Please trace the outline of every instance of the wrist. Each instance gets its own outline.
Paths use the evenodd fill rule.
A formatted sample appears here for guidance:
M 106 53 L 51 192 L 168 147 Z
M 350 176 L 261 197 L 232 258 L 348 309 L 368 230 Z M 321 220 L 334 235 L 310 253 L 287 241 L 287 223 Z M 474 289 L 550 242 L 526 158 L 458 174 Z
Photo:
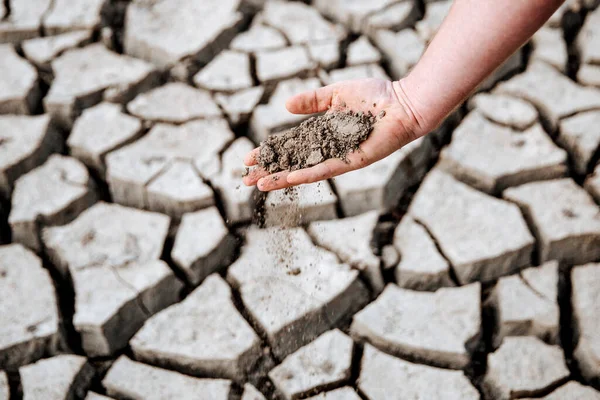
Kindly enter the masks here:
M 398 81 L 391 82 L 399 104 L 406 115 L 407 120 L 406 125 L 406 129 L 410 130 L 412 135 L 415 139 L 425 135 L 434 129 L 438 124 L 427 118 L 428 113 L 423 109 L 414 96 L 410 86 L 406 83 L 406 78 L 403 78 Z

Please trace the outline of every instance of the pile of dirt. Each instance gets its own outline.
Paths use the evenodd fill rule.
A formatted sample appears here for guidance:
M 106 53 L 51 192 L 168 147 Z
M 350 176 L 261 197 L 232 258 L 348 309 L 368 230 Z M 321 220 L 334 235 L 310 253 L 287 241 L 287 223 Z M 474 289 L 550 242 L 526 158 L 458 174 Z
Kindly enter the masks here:
M 258 165 L 270 173 L 274 173 L 287 170 L 291 171 L 313 166 L 328 159 L 337 158 L 346 160 L 349 153 L 358 149 L 360 144 L 367 139 L 372 131 L 377 118 L 370 113 L 347 111 L 349 112 L 334 112 L 308 119 L 299 125 L 283 133 L 270 136 L 261 145 L 258 161 Z

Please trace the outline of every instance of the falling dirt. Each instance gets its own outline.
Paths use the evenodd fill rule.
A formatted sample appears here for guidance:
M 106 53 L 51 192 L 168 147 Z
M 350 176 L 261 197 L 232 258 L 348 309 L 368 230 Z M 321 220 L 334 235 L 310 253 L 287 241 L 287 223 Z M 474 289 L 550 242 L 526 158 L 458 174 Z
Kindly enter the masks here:
M 283 133 L 270 136 L 262 143 L 257 161 L 259 166 L 270 173 L 274 173 L 286 170 L 296 170 L 313 166 L 325 160 L 335 158 L 346 160 L 348 154 L 358 149 L 361 143 L 369 137 L 377 120 L 385 117 L 384 111 L 377 116 L 370 113 L 347 111 L 338 111 L 311 118 L 297 126 Z M 300 206 L 299 199 L 301 192 L 296 188 L 292 187 L 282 190 L 279 194 L 280 198 L 271 204 L 265 203 L 260 213 L 262 217 L 267 220 L 275 218 L 277 227 L 279 231 L 268 245 L 273 253 L 279 257 L 279 262 L 289 276 L 302 275 L 302 270 L 296 266 L 300 254 L 296 254 L 294 243 L 295 236 L 291 229 L 303 225 L 303 211 Z M 276 207 L 279 201 L 285 202 L 285 213 L 278 212 L 276 217 L 267 215 L 270 207 Z
M 347 111 L 349 112 L 335 112 L 311 118 L 297 126 L 281 134 L 271 136 L 261 144 L 258 165 L 270 173 L 274 173 L 287 170 L 291 171 L 313 166 L 328 159 L 337 158 L 346 160 L 349 153 L 357 150 L 362 142 L 366 140 L 372 131 L 377 118 L 370 113 Z
M 282 267 L 285 268 L 287 274 L 294 276 L 298 275 L 302 272 L 295 266 L 295 262 L 300 256 L 294 247 L 294 236 L 291 229 L 300 226 L 301 220 L 301 211 L 299 206 L 297 189 L 293 187 L 282 190 L 282 194 L 289 202 L 284 215 L 278 215 L 278 221 L 279 225 L 275 228 L 280 232 L 277 235 L 273 236 L 272 241 L 269 245 L 273 254 L 276 254 Z

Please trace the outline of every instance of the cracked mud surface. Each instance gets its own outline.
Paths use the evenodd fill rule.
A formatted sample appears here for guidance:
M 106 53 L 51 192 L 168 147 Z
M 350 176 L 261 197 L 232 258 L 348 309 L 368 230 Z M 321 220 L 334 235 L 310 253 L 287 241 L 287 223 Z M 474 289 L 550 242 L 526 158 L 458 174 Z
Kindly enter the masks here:
M 264 142 L 259 162 L 272 172 L 308 167 L 328 158 L 344 158 L 369 136 L 378 116 L 338 113 L 315 117 L 288 114 L 284 103 L 291 95 L 344 79 L 401 77 L 415 65 L 450 7 L 452 0 L 295 1 L 267 0 L 3 0 L 0 9 L 0 400 L 67 398 L 92 400 L 153 399 L 250 400 L 525 399 L 600 400 L 600 298 L 600 134 L 600 11 L 597 0 L 567 0 L 529 45 L 504 65 L 438 129 L 369 167 L 320 183 L 263 196 L 242 184 L 244 154 Z

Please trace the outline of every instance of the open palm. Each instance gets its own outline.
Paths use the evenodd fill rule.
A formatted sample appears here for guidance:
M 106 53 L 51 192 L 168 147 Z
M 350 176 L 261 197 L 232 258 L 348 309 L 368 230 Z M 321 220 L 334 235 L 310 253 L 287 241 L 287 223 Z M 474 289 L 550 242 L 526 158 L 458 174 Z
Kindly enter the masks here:
M 411 112 L 412 107 L 407 102 L 399 82 L 394 82 L 378 79 L 363 79 L 342 82 L 297 95 L 287 100 L 286 108 L 293 114 L 308 114 L 346 110 L 357 112 L 370 112 L 374 115 L 384 115 L 375 123 L 373 131 L 367 140 L 361 144 L 359 149 L 349 154 L 346 160 L 330 159 L 312 167 L 294 171 L 284 171 L 271 174 L 257 166 L 244 179 L 244 183 L 249 186 L 256 185 L 260 191 L 270 191 L 297 185 L 311 183 L 331 178 L 338 175 L 367 166 L 389 155 L 423 134 L 418 116 Z M 244 163 L 248 166 L 257 165 L 258 148 L 247 154 Z

